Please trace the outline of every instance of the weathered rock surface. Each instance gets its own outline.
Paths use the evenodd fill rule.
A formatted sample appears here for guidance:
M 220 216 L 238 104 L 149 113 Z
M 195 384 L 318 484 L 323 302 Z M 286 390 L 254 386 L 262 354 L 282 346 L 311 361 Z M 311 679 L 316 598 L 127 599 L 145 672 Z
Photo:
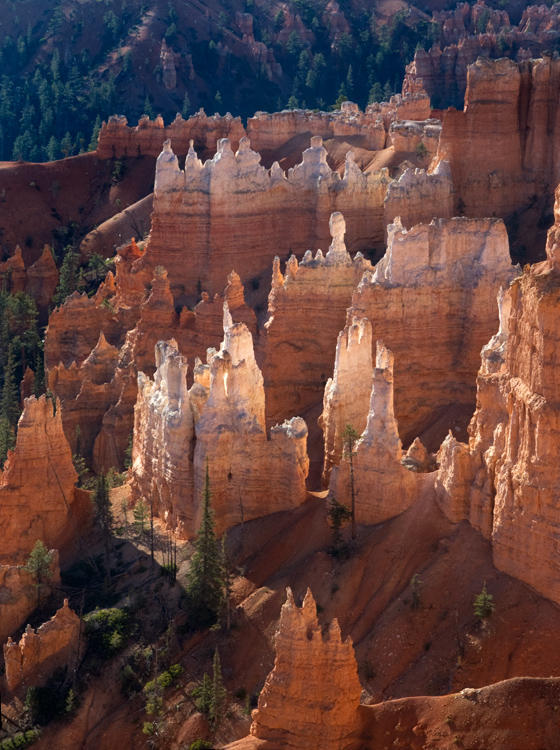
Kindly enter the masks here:
M 560 83 L 560 58 L 547 57 L 518 64 L 505 58 L 498 60 L 481 59 L 469 66 L 464 112 L 450 109 L 445 112 L 437 159 L 449 162 L 455 191 L 456 206 L 460 200 L 466 213 L 471 216 L 505 215 L 530 202 L 533 195 L 542 195 L 560 182 L 560 166 L 554 157 L 560 138 L 560 122 L 556 106 Z
M 454 216 L 453 185 L 449 165 L 444 161 L 440 161 L 433 172 L 419 169 L 406 169 L 399 179 L 394 181 L 388 186 L 384 204 L 384 222 L 386 228 L 395 221 L 398 216 L 403 227 L 409 229 L 418 224 L 424 223 L 428 224 L 435 218 L 450 219 Z
M 315 602 L 309 588 L 301 608 L 296 606 L 291 590 L 288 588 L 286 601 L 281 610 L 280 624 L 276 636 L 276 658 L 274 668 L 268 677 L 259 697 L 258 707 L 253 713 L 251 735 L 271 743 L 270 747 L 335 750 L 342 750 L 352 745 L 351 735 L 357 727 L 357 711 L 360 701 L 361 689 L 351 639 L 343 642 L 337 619 L 333 620 L 327 631 L 323 634 L 318 623 Z
M 340 213 L 334 213 L 330 221 L 332 241 L 325 257 L 320 249 L 314 258 L 309 250 L 300 263 L 292 255 L 287 262 L 284 276 L 280 271 L 280 260 L 275 260 L 264 340 L 260 343 L 263 348 L 263 371 L 267 393 L 267 419 L 269 424 L 286 418 L 295 413 L 301 413 L 321 400 L 323 388 L 333 368 L 338 334 L 343 327 L 347 309 L 350 304 L 353 292 L 364 273 L 373 271 L 371 263 L 359 253 L 352 259 L 345 246 L 345 219 Z
M 49 246 L 45 245 L 42 254 L 38 260 L 27 269 L 27 278 L 25 288 L 25 292 L 33 298 L 40 309 L 45 309 L 52 304 L 52 299 L 58 284 L 59 276 L 55 261 Z
M 291 251 L 302 252 L 326 242 L 330 213 L 339 210 L 345 214 L 348 225 L 348 246 L 350 251 L 368 248 L 383 238 L 383 203 L 389 178 L 387 172 L 362 173 L 349 154 L 343 178 L 329 167 L 326 160 L 327 153 L 319 136 L 314 136 L 309 149 L 303 152 L 303 161 L 286 174 L 276 163 L 269 171 L 260 165 L 261 156 L 250 148 L 248 139 L 242 139 L 236 154 L 227 139 L 220 139 L 215 157 L 203 164 L 191 147 L 182 171 L 168 141 L 157 161 L 152 228 L 145 253 L 131 267 L 132 274 L 150 274 L 157 265 L 165 265 L 171 278 L 173 295 L 195 294 L 201 287 L 213 295 L 224 288 L 229 270 L 235 268 L 244 284 L 270 267 L 276 254 L 286 257 Z M 189 242 L 189 264 L 184 263 L 185 236 Z M 259 218 L 266 215 L 268 220 L 263 224 Z
M 437 414 L 451 403 L 474 404 L 476 375 L 480 361 L 480 350 L 498 327 L 498 311 L 495 301 L 500 286 L 506 286 L 515 274 L 510 261 L 506 231 L 501 220 L 456 218 L 449 220 L 435 220 L 429 225 L 418 225 L 407 231 L 397 222 L 389 228 L 388 250 L 373 272 L 366 273 L 354 294 L 348 313 L 348 324 L 356 317 L 368 319 L 372 326 L 372 341 L 382 339 L 395 356 L 395 412 L 403 441 L 408 442 L 417 436 Z
M 13 642 L 10 637 L 3 647 L 6 683 L 9 691 L 13 692 L 22 687 L 39 686 L 45 683 L 52 672 L 59 667 L 67 666 L 71 669 L 77 665 L 80 624 L 80 619 L 68 606 L 67 598 L 62 606 L 51 619 L 40 626 L 36 632 L 29 625 L 18 643 Z
M 33 397 L 26 399 L 24 412 L 20 417 L 15 451 L 9 453 L 0 482 L 0 521 L 3 531 L 3 541 L 0 551 L 0 563 L 11 564 L 23 563 L 37 540 L 43 541 L 47 547 L 59 549 L 66 544 L 71 533 L 71 516 L 74 499 L 74 487 L 77 477 L 72 461 L 71 451 L 63 432 L 60 403 L 55 404 L 43 395 L 38 400 Z
M 265 423 L 265 399 L 263 378 L 255 360 L 251 333 L 244 323 L 233 323 L 226 303 L 224 309 L 224 339 L 219 352 L 209 349 L 207 367 L 197 362 L 194 369 L 195 384 L 187 391 L 187 361 L 180 355 L 176 342 L 159 343 L 156 348 L 157 371 L 153 382 L 140 372 L 139 377 L 139 396 L 135 411 L 133 459 L 133 491 L 135 499 L 143 496 L 154 505 L 154 510 L 181 534 L 188 538 L 194 536 L 200 524 L 201 504 L 207 458 L 212 492 L 212 506 L 215 512 L 217 533 L 221 533 L 232 525 L 274 512 L 298 506 L 306 497 L 305 483 L 309 464 L 306 451 L 307 427 L 300 417 L 273 428 L 268 439 Z
M 24 623 L 26 619 L 37 607 L 37 589 L 33 576 L 20 565 L 6 565 L 0 564 L 0 643 L 4 643 L 8 636 L 16 631 Z M 60 581 L 59 555 L 57 550 L 50 550 L 52 562 L 52 576 L 49 582 L 56 586 Z M 46 584 L 43 588 L 43 596 L 50 594 L 50 587 Z

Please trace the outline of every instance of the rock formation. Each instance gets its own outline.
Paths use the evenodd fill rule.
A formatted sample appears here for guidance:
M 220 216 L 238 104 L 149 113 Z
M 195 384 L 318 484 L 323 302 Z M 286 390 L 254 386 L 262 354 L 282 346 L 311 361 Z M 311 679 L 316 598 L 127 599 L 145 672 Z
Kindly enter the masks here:
M 479 367 L 481 349 L 498 326 L 498 311 L 494 300 L 501 285 L 505 287 L 515 274 L 510 262 L 507 237 L 503 223 L 496 219 L 476 220 L 456 218 L 449 220 L 435 220 L 429 225 L 417 225 L 407 232 L 398 221 L 389 227 L 387 252 L 373 272 L 366 273 L 354 294 L 347 320 L 350 324 L 354 317 L 366 318 L 371 322 L 373 342 L 381 338 L 395 356 L 395 412 L 403 441 L 408 442 L 417 436 L 435 416 L 451 404 L 474 404 L 476 374 Z
M 560 602 L 557 564 L 559 515 L 555 500 L 560 475 L 556 458 L 556 440 L 559 398 L 557 373 L 560 364 L 556 355 L 557 301 L 559 286 L 558 256 L 560 217 L 560 191 L 556 192 L 555 225 L 548 233 L 547 262 L 526 269 L 500 298 L 501 315 L 500 330 L 482 351 L 482 364 L 477 383 L 477 410 L 470 427 L 471 438 L 468 446 L 448 440 L 440 452 L 440 467 L 436 488 L 441 507 L 452 520 L 466 518 L 492 542 L 495 567 L 527 583 L 554 601 Z
M 423 485 L 429 486 L 424 479 L 403 466 L 401 462 L 403 454 L 393 407 L 393 354 L 378 340 L 369 408 L 366 427 L 356 445 L 354 455 L 345 454 L 339 465 L 333 467 L 329 487 L 329 494 L 339 502 L 351 508 L 351 480 L 358 491 L 355 504 L 356 522 L 367 524 L 380 523 L 399 514 L 415 501 Z M 330 427 L 330 416 L 328 412 L 324 417 L 326 425 Z M 350 475 L 350 459 L 352 460 L 353 480 Z M 353 398 L 349 392 L 345 398 Z
M 22 565 L 6 565 L 0 564 L 0 643 L 4 643 L 6 639 L 20 627 L 37 606 L 37 589 L 34 578 Z M 59 556 L 57 550 L 50 550 L 52 565 L 51 569 L 53 574 L 48 583 L 56 585 L 60 582 Z M 50 593 L 49 585 L 43 585 L 43 595 Z
M 154 504 L 154 510 L 182 535 L 191 538 L 199 527 L 202 494 L 208 457 L 213 507 L 216 514 L 217 534 L 233 525 L 270 513 L 298 506 L 306 497 L 305 480 L 309 469 L 306 450 L 307 428 L 302 418 L 295 418 L 272 429 L 268 440 L 264 417 L 265 401 L 263 378 L 255 360 L 251 333 L 244 323 L 233 323 L 226 303 L 224 307 L 224 340 L 219 351 L 208 350 L 208 365 L 204 366 L 198 361 L 195 367 L 195 385 L 187 391 L 187 362 L 179 353 L 176 342 L 160 342 L 156 348 L 157 371 L 153 382 L 140 372 L 139 377 L 139 396 L 135 411 L 133 459 L 133 492 L 136 499 L 142 496 Z
M 389 178 L 386 172 L 364 174 L 349 157 L 343 179 L 326 162 L 327 153 L 319 136 L 312 138 L 312 146 L 303 153 L 303 161 L 285 174 L 276 163 L 269 171 L 260 165 L 260 155 L 251 150 L 248 139 L 242 139 L 236 154 L 227 139 L 219 141 L 216 156 L 203 165 L 192 147 L 188 153 L 184 171 L 179 168 L 177 158 L 167 142 L 157 161 L 152 227 L 146 251 L 133 266 L 133 273 L 164 264 L 173 280 L 172 291 L 175 298 L 181 293 L 194 294 L 201 287 L 213 294 L 224 289 L 228 272 L 234 267 L 244 283 L 269 268 L 276 254 L 285 256 L 291 251 L 303 252 L 324 242 L 328 235 L 328 221 L 332 212 L 338 210 L 345 212 L 348 225 L 348 246 L 350 251 L 369 248 L 383 237 L 383 202 Z M 189 237 L 189 265 L 184 264 L 184 237 Z M 259 216 L 267 215 L 267 221 L 255 228 Z
M 24 291 L 26 282 L 26 271 L 21 249 L 19 245 L 15 249 L 14 255 L 9 258 L 0 265 L 0 275 L 6 283 L 6 287 L 13 293 L 20 291 Z
M 345 246 L 345 221 L 341 213 L 334 213 L 330 220 L 332 241 L 326 256 L 319 250 L 314 258 L 309 250 L 299 264 L 293 255 L 287 262 L 284 276 L 280 271 L 280 259 L 275 259 L 263 348 L 263 371 L 267 393 L 267 417 L 269 424 L 285 418 L 294 413 L 301 413 L 321 400 L 323 388 L 333 367 L 337 337 L 343 325 L 353 292 L 364 273 L 373 271 L 371 264 L 359 253 L 352 259 Z
M 560 58 L 548 57 L 519 64 L 507 59 L 493 60 L 482 58 L 469 67 L 464 111 L 446 110 L 437 158 L 450 164 L 457 205 L 460 200 L 466 213 L 471 216 L 506 215 L 530 202 L 532 196 L 544 194 L 560 182 L 560 168 L 554 156 L 560 136 L 560 123 L 555 103 L 560 89 Z
M 72 505 L 74 501 L 74 487 L 77 477 L 72 461 L 71 451 L 64 435 L 59 401 L 55 404 L 43 395 L 38 400 L 33 397 L 26 399 L 24 412 L 20 417 L 15 451 L 9 453 L 0 482 L 0 521 L 3 531 L 3 541 L 0 551 L 0 563 L 14 564 L 23 563 L 37 540 L 43 541 L 47 546 L 59 549 L 68 542 L 72 527 L 71 523 Z
M 42 254 L 38 260 L 27 269 L 27 278 L 25 288 L 25 292 L 33 297 L 39 309 L 46 310 L 52 303 L 52 299 L 58 284 L 59 276 L 55 261 L 49 246 L 45 245 Z
M 287 600 L 282 608 L 279 628 L 276 634 L 276 658 L 274 668 L 268 677 L 259 697 L 258 707 L 253 713 L 251 735 L 267 742 L 264 746 L 308 749 L 343 750 L 352 746 L 352 734 L 358 727 L 357 710 L 360 702 L 361 690 L 351 639 L 343 642 L 337 620 L 333 620 L 327 631 L 323 633 L 317 619 L 316 605 L 309 588 L 301 608 L 296 606 L 291 590 L 287 589 Z
M 29 625 L 18 643 L 13 642 L 10 637 L 3 647 L 7 689 L 12 693 L 21 687 L 38 686 L 42 685 L 56 668 L 66 666 L 71 668 L 77 664 L 80 626 L 80 619 L 68 606 L 68 601 L 66 598 L 63 605 L 50 620 L 40 626 L 36 632 Z

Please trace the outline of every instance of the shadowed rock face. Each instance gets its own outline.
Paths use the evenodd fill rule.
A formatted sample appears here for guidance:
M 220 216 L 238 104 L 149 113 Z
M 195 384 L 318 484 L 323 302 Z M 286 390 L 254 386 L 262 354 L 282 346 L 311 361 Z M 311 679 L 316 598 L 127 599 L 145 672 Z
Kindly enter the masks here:
M 16 447 L 14 452 L 10 452 L 4 468 L 0 485 L 0 524 L 3 530 L 3 540 L 0 551 L 0 563 L 23 564 L 38 539 L 50 547 L 60 548 L 71 529 L 70 515 L 74 498 L 74 485 L 78 478 L 72 462 L 71 451 L 63 432 L 60 406 L 60 401 L 55 405 L 43 395 L 38 400 L 32 397 L 25 400 L 25 407 L 19 421 Z
M 18 644 L 9 639 L 3 648 L 4 654 L 6 683 L 9 691 L 13 692 L 21 686 L 25 687 L 42 685 L 56 668 L 76 663 L 80 625 L 80 619 L 68 606 L 68 599 L 49 621 L 40 626 L 36 632 L 29 625 Z
M 291 590 L 287 589 L 287 601 L 282 607 L 279 629 L 276 635 L 276 658 L 274 668 L 268 677 L 259 697 L 258 707 L 253 713 L 252 736 L 272 743 L 276 746 L 315 749 L 319 747 L 329 750 L 343 750 L 351 745 L 350 735 L 357 727 L 357 713 L 361 692 L 351 638 L 343 642 L 337 619 L 333 620 L 327 632 L 323 634 L 317 620 L 316 605 L 309 588 L 301 608 L 296 606 Z

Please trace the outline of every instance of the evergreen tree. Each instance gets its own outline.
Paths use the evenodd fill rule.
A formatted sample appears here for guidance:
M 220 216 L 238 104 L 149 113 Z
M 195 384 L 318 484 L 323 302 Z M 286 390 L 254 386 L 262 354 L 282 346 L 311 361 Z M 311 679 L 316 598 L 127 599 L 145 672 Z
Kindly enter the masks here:
M 481 593 L 475 598 L 474 607 L 474 615 L 481 620 L 489 619 L 495 608 L 495 605 L 493 601 L 493 596 L 487 592 L 486 584 L 485 582 Z
M 352 425 L 347 424 L 342 434 L 343 456 L 349 461 L 350 467 L 350 480 L 351 502 L 352 534 L 352 540 L 356 539 L 357 534 L 356 527 L 355 496 L 356 496 L 354 474 L 354 457 L 356 454 L 356 445 L 361 436 Z
M 220 659 L 218 651 L 216 648 L 213 661 L 213 674 L 212 691 L 209 715 L 214 731 L 218 728 L 224 715 L 226 706 L 226 700 L 227 694 L 223 682 Z
M 222 569 L 215 531 L 214 513 L 211 507 L 211 496 L 208 458 L 206 464 L 206 473 L 203 494 L 202 520 L 195 543 L 195 553 L 192 558 L 188 578 L 187 592 L 193 623 L 199 627 L 203 627 L 214 623 L 218 616 L 223 602 L 222 579 Z
M 190 107 L 191 109 L 191 104 L 187 93 L 186 92 L 183 100 L 182 113 L 181 113 L 183 118 L 186 119 L 189 117 Z
M 144 114 L 149 116 L 148 117 L 153 120 L 153 110 L 150 102 L 149 95 L 147 95 L 145 100 L 144 107 Z
M 65 249 L 64 258 L 60 270 L 59 283 L 53 299 L 54 302 L 57 306 L 63 304 L 67 297 L 71 294 L 78 288 L 79 280 L 79 254 L 73 251 L 72 246 L 68 245 Z
M 94 125 L 91 139 L 90 143 L 88 147 L 88 151 L 95 151 L 97 147 L 99 133 L 102 125 L 100 116 L 97 114 Z
M 368 104 L 371 104 L 375 102 L 381 102 L 383 99 L 383 91 L 379 82 L 375 82 L 372 86 L 369 92 L 368 100 Z
M 139 535 L 144 536 L 150 513 L 150 510 L 144 498 L 141 498 L 136 504 L 133 509 L 134 524 Z
M 3 469 L 7 456 L 8 450 L 15 450 L 16 440 L 14 429 L 7 418 L 0 418 L 0 468 Z
M 213 683 L 207 673 L 204 673 L 202 684 L 191 692 L 192 697 L 196 699 L 195 704 L 198 711 L 203 714 L 208 715 L 210 712 L 213 688 Z
M 15 359 L 12 345 L 9 345 L 8 356 L 4 369 L 4 380 L 0 402 L 0 418 L 7 419 L 10 425 L 15 426 L 18 420 L 20 412 L 19 403 L 19 393 L 15 378 Z
M 41 600 L 41 588 L 53 577 L 53 572 L 52 567 L 53 559 L 52 555 L 42 541 L 37 540 L 24 568 L 28 572 L 33 576 L 38 593 L 37 607 L 40 608 Z
M 103 537 L 105 546 L 106 568 L 106 578 L 110 581 L 110 560 L 109 545 L 111 532 L 113 524 L 113 515 L 109 492 L 109 487 L 106 475 L 102 473 L 97 478 L 94 491 L 92 497 L 92 501 L 94 508 L 94 517 Z
M 231 571 L 231 565 L 229 557 L 227 553 L 227 536 L 224 532 L 221 539 L 220 558 L 222 573 L 223 599 L 223 606 L 226 629 L 229 632 L 231 621 L 230 603 L 232 578 Z

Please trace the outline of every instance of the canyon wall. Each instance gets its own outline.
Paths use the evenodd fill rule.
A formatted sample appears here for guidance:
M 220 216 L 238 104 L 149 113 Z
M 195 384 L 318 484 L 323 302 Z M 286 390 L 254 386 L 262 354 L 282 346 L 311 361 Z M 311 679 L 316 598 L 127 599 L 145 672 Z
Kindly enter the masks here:
M 74 500 L 74 487 L 77 477 L 72 461 L 71 451 L 63 432 L 61 415 L 60 402 L 54 403 L 44 395 L 37 399 L 32 397 L 25 400 L 25 407 L 18 424 L 17 441 L 15 451 L 9 453 L 0 482 L 0 521 L 3 531 L 3 542 L 0 549 L 0 563 L 12 564 L 23 563 L 38 539 L 48 546 L 59 549 L 67 544 L 72 534 L 72 507 Z
M 560 122 L 556 104 L 560 90 L 560 58 L 548 56 L 538 60 L 531 60 L 518 64 L 508 59 L 492 60 L 481 58 L 469 67 L 464 111 L 450 109 L 445 112 L 437 159 L 447 161 L 450 166 L 455 193 L 455 200 L 469 216 L 504 216 L 530 202 L 533 196 L 543 195 L 560 182 L 560 165 L 556 155 L 560 141 Z
M 372 327 L 372 341 L 382 340 L 395 356 L 395 412 L 403 442 L 410 442 L 440 413 L 451 404 L 475 404 L 475 381 L 480 362 L 480 352 L 498 326 L 498 312 L 495 300 L 500 286 L 504 286 L 516 275 L 510 261 L 506 230 L 501 220 L 454 218 L 450 220 L 435 220 L 429 225 L 418 225 L 407 231 L 397 222 L 389 227 L 388 249 L 373 273 L 366 272 L 353 296 L 347 319 L 349 325 L 355 317 L 368 319 Z
M 440 452 L 439 480 L 436 488 L 442 509 L 454 520 L 467 519 L 492 541 L 494 561 L 497 568 L 525 582 L 552 600 L 560 603 L 558 531 L 560 518 L 555 498 L 560 484 L 560 474 L 556 457 L 560 393 L 557 374 L 560 367 L 556 344 L 558 321 L 560 222 L 560 193 L 556 190 L 555 225 L 548 233 L 547 261 L 524 270 L 500 299 L 501 323 L 499 332 L 483 350 L 478 382 L 477 410 L 471 424 L 469 445 L 447 443 Z
M 312 137 L 312 146 L 303 153 L 303 161 L 285 174 L 276 162 L 269 171 L 260 165 L 260 155 L 251 149 L 247 139 L 242 139 L 236 154 L 227 139 L 219 140 L 216 156 L 203 164 L 191 147 L 182 171 L 168 141 L 157 160 L 152 228 L 145 253 L 131 270 L 138 275 L 145 267 L 165 266 L 172 280 L 172 291 L 175 298 L 183 294 L 195 294 L 200 287 L 213 294 L 224 289 L 229 271 L 235 268 L 244 284 L 269 269 L 276 254 L 284 257 L 292 251 L 301 253 L 324 244 L 328 236 L 328 221 L 333 210 L 345 211 L 348 225 L 348 246 L 350 251 L 361 250 L 383 240 L 383 203 L 389 178 L 386 172 L 363 173 L 348 156 L 344 177 L 331 170 L 326 161 L 327 154 L 320 137 Z
M 296 606 L 291 590 L 288 588 L 286 601 L 282 608 L 279 627 L 275 637 L 276 657 L 273 671 L 269 674 L 259 697 L 258 707 L 253 713 L 253 721 L 250 732 L 253 737 L 266 741 L 265 747 L 290 747 L 311 750 L 342 750 L 353 746 L 352 734 L 358 727 L 357 711 L 360 702 L 361 688 L 357 673 L 357 666 L 351 640 L 342 641 L 340 628 L 336 618 L 323 633 L 318 621 L 315 602 L 309 588 L 301 608 Z

